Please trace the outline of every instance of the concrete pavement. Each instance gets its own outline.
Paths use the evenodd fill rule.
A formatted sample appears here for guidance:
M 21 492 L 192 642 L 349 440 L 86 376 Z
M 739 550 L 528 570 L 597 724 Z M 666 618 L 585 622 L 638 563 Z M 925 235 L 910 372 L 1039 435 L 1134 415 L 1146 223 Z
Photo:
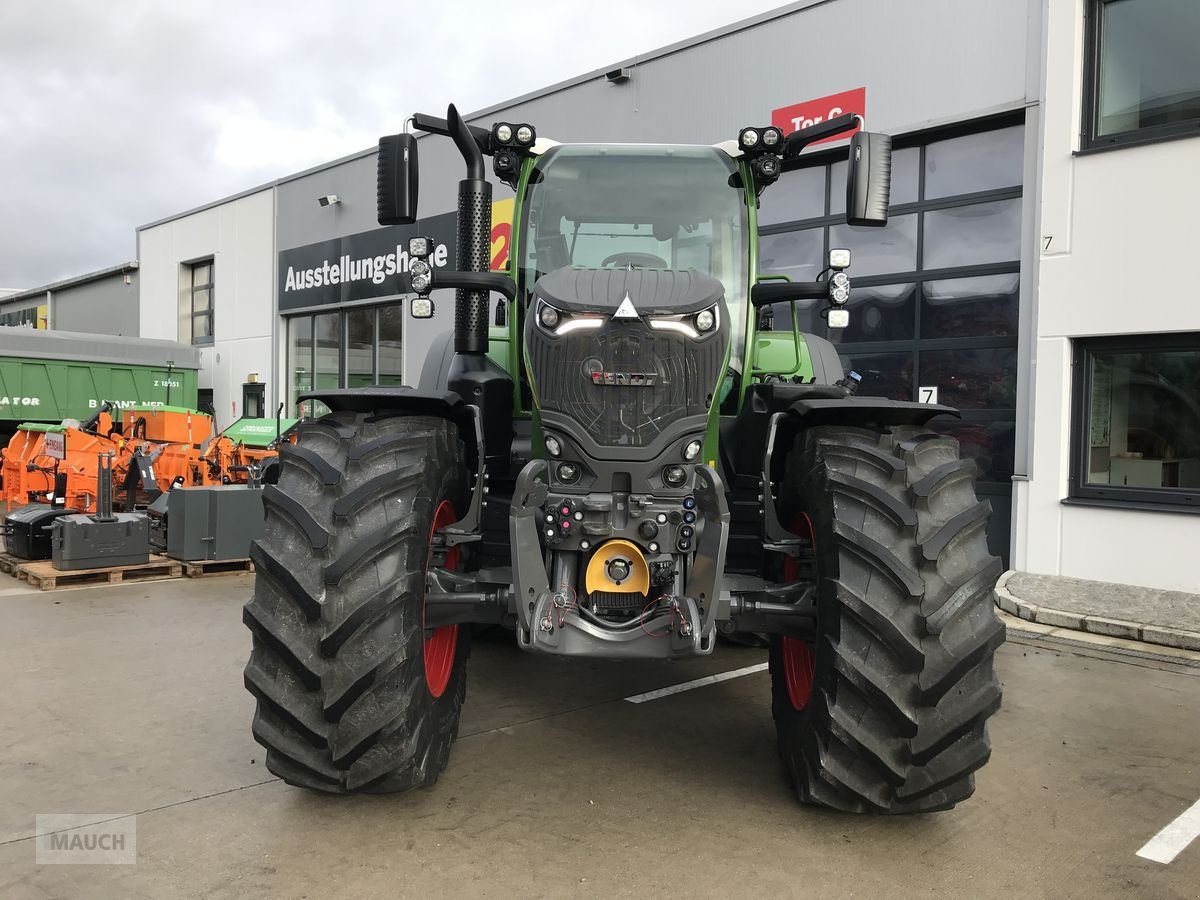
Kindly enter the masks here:
M 506 642 L 476 642 L 461 736 L 447 771 L 433 790 L 392 797 L 328 798 L 290 788 L 268 775 L 248 729 L 253 702 L 240 683 L 249 640 L 239 616 L 251 579 L 232 576 L 43 593 L 14 588 L 0 590 L 5 624 L 0 705 L 0 897 L 48 897 L 723 897 L 1196 897 L 1200 892 L 1200 841 L 1166 865 L 1139 858 L 1136 850 L 1200 797 L 1200 665 L 1196 656 L 1165 660 L 1014 632 L 998 657 L 1006 704 L 992 721 L 993 761 L 979 773 L 976 797 L 949 813 L 894 819 L 852 817 L 799 806 L 785 784 L 774 749 L 767 675 L 758 673 L 635 705 L 626 696 L 763 661 L 762 651 L 722 646 L 713 658 L 676 664 L 578 662 L 524 655 Z M 35 866 L 33 815 L 62 812 L 136 814 L 138 863 L 131 866 Z

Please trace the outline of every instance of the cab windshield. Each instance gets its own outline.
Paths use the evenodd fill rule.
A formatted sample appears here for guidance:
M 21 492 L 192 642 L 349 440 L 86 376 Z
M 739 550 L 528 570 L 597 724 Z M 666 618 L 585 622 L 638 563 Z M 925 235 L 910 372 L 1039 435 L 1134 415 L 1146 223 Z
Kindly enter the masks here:
M 539 276 L 566 266 L 694 269 L 711 275 L 723 283 L 735 344 L 740 337 L 747 280 L 746 266 L 748 260 L 746 210 L 734 160 L 712 147 L 681 145 L 565 145 L 555 147 L 539 158 L 532 173 L 526 197 L 520 262 L 525 285 L 530 288 Z

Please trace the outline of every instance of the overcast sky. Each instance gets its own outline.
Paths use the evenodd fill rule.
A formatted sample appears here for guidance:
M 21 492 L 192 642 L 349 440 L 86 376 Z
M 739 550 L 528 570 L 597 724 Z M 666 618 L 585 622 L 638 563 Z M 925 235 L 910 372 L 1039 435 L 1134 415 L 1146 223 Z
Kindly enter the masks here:
M 374 144 L 379 134 L 399 130 L 403 117 L 415 110 L 440 110 L 451 99 L 463 110 L 477 109 L 781 5 L 785 0 L 615 0 L 372 2 L 361 0 L 306 2 L 175 2 L 171 0 L 0 0 L 0 288 L 29 288 L 135 258 L 134 227 Z

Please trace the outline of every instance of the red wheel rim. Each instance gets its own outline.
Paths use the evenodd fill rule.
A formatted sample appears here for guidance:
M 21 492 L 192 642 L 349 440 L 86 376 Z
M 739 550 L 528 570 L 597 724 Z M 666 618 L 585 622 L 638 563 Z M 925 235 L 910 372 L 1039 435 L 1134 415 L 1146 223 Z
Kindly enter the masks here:
M 448 684 L 455 661 L 459 626 L 455 624 L 437 628 L 424 641 L 423 651 L 426 686 L 431 696 L 435 698 L 442 696 Z M 433 536 L 438 530 L 456 521 L 457 517 L 450 503 L 442 500 L 435 511 L 430 537 L 431 549 Z M 445 568 L 455 572 L 460 564 L 461 549 L 455 546 L 445 553 Z M 424 619 L 424 605 L 423 601 L 423 623 Z
M 801 639 L 782 636 L 781 641 L 785 680 L 790 702 L 796 711 L 804 710 L 810 699 L 814 680 L 815 658 L 809 643 Z M 815 549 L 815 535 L 811 520 L 806 513 L 801 513 L 792 520 L 792 532 L 808 540 Z M 795 557 L 788 556 L 784 558 L 783 573 L 786 580 L 793 581 L 799 577 L 799 565 Z

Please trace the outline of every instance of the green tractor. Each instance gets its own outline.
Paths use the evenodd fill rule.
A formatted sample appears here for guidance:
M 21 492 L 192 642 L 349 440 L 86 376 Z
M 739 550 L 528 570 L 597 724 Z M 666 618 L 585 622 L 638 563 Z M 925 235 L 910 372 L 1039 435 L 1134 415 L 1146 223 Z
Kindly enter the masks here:
M 522 650 L 582 657 L 674 659 L 711 654 L 720 634 L 768 637 L 773 712 L 781 757 L 801 801 L 853 812 L 904 813 L 946 809 L 969 796 L 990 750 L 985 721 L 1001 704 L 992 658 L 1005 637 L 990 600 L 1001 565 L 985 548 L 989 505 L 975 497 L 973 462 L 960 458 L 957 441 L 926 429 L 947 407 L 860 396 L 829 341 L 797 331 L 796 307 L 808 303 L 838 328 L 849 320 L 849 251 L 833 250 L 817 281 L 793 282 L 758 274 L 757 200 L 814 140 L 853 131 L 862 120 L 851 114 L 787 135 L 772 127 L 748 127 L 722 145 L 562 145 L 539 138 L 530 124 L 467 125 L 451 105 L 445 119 L 414 115 L 415 128 L 452 138 L 468 169 L 458 193 L 457 272 L 436 266 L 446 255 L 427 238 L 413 238 L 405 260 L 415 318 L 432 316 L 434 289 L 455 288 L 455 330 L 432 345 L 418 386 L 319 391 L 306 396 L 332 411 L 298 425 L 296 443 L 282 446 L 279 483 L 265 489 L 266 533 L 252 551 L 258 581 L 243 614 L 254 641 L 244 680 L 258 702 L 252 728 L 270 770 L 288 783 L 328 793 L 395 792 L 433 784 L 445 768 L 459 724 L 473 626 L 509 626 Z M 850 140 L 846 220 L 855 225 L 885 225 L 889 198 L 890 137 L 859 131 Z M 379 222 L 416 222 L 417 145 L 408 133 L 380 140 Z M 490 155 L 495 177 L 516 190 L 511 262 L 506 272 L 490 272 Z M 774 331 L 768 309 L 789 308 L 791 327 Z

